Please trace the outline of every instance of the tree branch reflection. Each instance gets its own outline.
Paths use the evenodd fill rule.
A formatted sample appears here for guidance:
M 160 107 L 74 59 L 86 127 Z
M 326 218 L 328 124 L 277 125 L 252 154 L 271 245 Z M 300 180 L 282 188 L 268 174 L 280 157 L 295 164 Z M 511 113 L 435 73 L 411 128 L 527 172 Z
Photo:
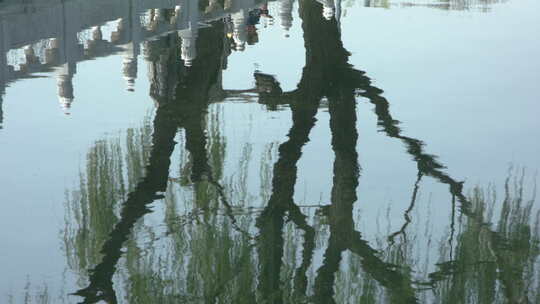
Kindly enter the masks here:
M 90 271 L 90 283 L 87 287 L 76 292 L 75 295 L 83 297 L 83 303 L 95 303 L 101 300 L 111 303 L 116 303 L 117 299 L 112 286 L 112 278 L 116 270 L 116 265 L 122 254 L 121 249 L 129 237 L 132 229 L 136 222 L 146 214 L 150 212 L 148 205 L 155 200 L 163 197 L 160 193 L 166 191 L 168 179 L 170 160 L 175 144 L 174 138 L 179 128 L 184 126 L 188 138 L 186 142 L 186 149 L 190 151 L 194 159 L 192 178 L 198 180 L 206 170 L 206 153 L 200 153 L 200 149 L 205 149 L 204 137 L 200 126 L 207 103 L 209 89 L 218 78 L 221 68 L 221 59 L 222 49 L 215 45 L 222 45 L 223 37 L 223 27 L 218 25 L 206 29 L 200 33 L 199 56 L 193 68 L 179 79 L 179 85 L 177 86 L 172 75 L 186 70 L 179 67 L 176 36 L 169 35 L 155 42 L 162 46 L 157 64 L 169 72 L 164 75 L 157 72 L 153 85 L 162 89 L 155 96 L 159 105 L 154 118 L 154 130 L 149 163 L 146 169 L 146 174 L 142 180 L 128 196 L 127 200 L 123 203 L 119 221 L 115 226 L 101 249 L 103 256 L 102 261 Z M 160 49 L 157 45 L 154 50 Z

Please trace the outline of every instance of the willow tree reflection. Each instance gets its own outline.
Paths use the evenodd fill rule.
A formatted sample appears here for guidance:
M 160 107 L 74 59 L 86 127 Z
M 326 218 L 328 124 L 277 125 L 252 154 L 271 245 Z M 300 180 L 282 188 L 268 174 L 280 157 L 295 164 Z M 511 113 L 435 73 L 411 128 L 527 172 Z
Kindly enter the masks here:
M 129 194 L 126 201 L 122 205 L 120 213 L 120 219 L 115 225 L 108 238 L 103 245 L 101 252 L 104 258 L 90 272 L 90 282 L 87 288 L 79 290 L 76 294 L 83 297 L 85 303 L 92 303 L 102 300 L 115 303 L 117 298 L 112 286 L 112 278 L 121 255 L 121 250 L 137 220 L 149 212 L 148 205 L 156 199 L 161 198 L 167 187 L 170 160 L 175 144 L 174 138 L 179 127 L 184 127 L 186 134 L 186 149 L 191 152 L 192 160 L 192 179 L 197 180 L 206 172 L 206 153 L 199 151 L 205 148 L 205 137 L 201 127 L 203 114 L 207 105 L 209 89 L 216 80 L 221 68 L 221 60 L 222 48 L 216 46 L 223 45 L 222 27 L 219 25 L 200 32 L 199 55 L 197 65 L 185 75 L 179 74 L 185 71 L 178 60 L 177 36 L 172 35 L 156 41 L 164 47 L 152 68 L 161 68 L 154 82 L 159 88 L 159 93 L 157 97 L 158 107 L 155 115 L 153 129 L 152 148 L 144 177 Z M 165 76 L 165 71 L 170 71 Z
M 474 211 L 484 220 L 479 222 L 476 218 L 460 217 L 456 229 L 460 230 L 455 247 L 445 242 L 441 249 L 441 260 L 437 265 L 439 270 L 428 275 L 435 289 L 436 303 L 537 303 L 540 298 L 539 288 L 540 229 L 540 212 L 532 213 L 535 201 L 535 188 L 531 198 L 526 198 L 526 184 L 523 176 L 515 175 L 511 173 L 505 182 L 504 195 L 501 201 L 492 187 L 483 188 L 475 187 L 469 196 Z M 501 207 L 498 215 L 493 215 L 496 207 Z M 491 224 L 498 219 L 497 223 Z
M 127 161 L 123 161 L 124 153 L 118 140 L 111 142 L 104 140 L 95 143 L 88 153 L 87 158 L 86 174 L 81 177 L 78 191 L 72 193 L 68 197 L 67 205 L 69 218 L 67 219 L 65 245 L 67 252 L 68 264 L 71 269 L 75 269 L 85 274 L 87 268 L 98 263 L 101 257 L 100 250 L 103 243 L 108 239 L 110 231 L 118 220 L 117 215 L 118 202 L 124 199 L 134 184 L 144 172 L 144 164 L 148 158 L 145 154 L 145 139 L 149 135 L 147 127 L 140 130 L 129 130 L 126 143 L 127 147 L 125 155 Z M 127 184 L 125 177 L 127 172 Z
M 276 110 L 278 104 L 288 104 L 292 115 L 292 123 L 287 140 L 277 148 L 277 159 L 272 167 L 275 145 L 269 145 L 260 165 L 261 185 L 260 196 L 267 201 L 262 209 L 248 208 L 238 203 L 249 200 L 246 185 L 252 148 L 249 143 L 244 146 L 237 168 L 238 183 L 223 175 L 227 141 L 220 133 L 219 113 L 208 110 L 209 102 L 222 99 L 221 72 L 228 53 L 223 24 L 218 22 L 200 32 L 197 42 L 197 58 L 191 68 L 185 68 L 180 61 L 178 39 L 174 34 L 147 44 L 147 57 L 150 61 L 151 95 L 158 106 L 154 119 L 152 136 L 149 127 L 129 132 L 126 162 L 118 143 L 98 143 L 89 154 L 87 174 L 79 191 L 82 198 L 71 204 L 77 229 L 66 237 L 72 267 L 81 270 L 89 268 L 87 286 L 75 293 L 83 298 L 83 303 L 108 302 L 148 303 L 207 302 L 234 303 L 332 303 L 361 299 L 365 302 L 416 303 L 419 283 L 413 276 L 413 266 L 410 260 L 392 252 L 385 254 L 362 238 L 353 218 L 360 168 L 358 163 L 356 103 L 357 97 L 364 97 L 374 104 L 379 126 L 385 134 L 403 142 L 418 167 L 418 174 L 409 208 L 405 213 L 406 224 L 391 239 L 407 230 L 420 180 L 425 175 L 449 186 L 450 193 L 460 204 L 462 214 L 481 228 L 489 223 L 473 199 L 464 196 L 462 184 L 446 174 L 434 155 L 425 154 L 422 141 L 402 135 L 399 122 L 390 115 L 388 102 L 363 72 L 353 69 L 348 63 L 348 52 L 343 48 L 337 21 L 322 19 L 322 6 L 314 1 L 304 0 L 299 3 L 306 50 L 306 63 L 297 90 L 283 93 L 276 78 L 260 73 L 255 74 L 259 101 Z M 330 204 L 313 214 L 293 201 L 299 161 L 316 121 L 315 117 L 323 97 L 328 99 L 332 145 L 335 156 Z M 490 246 L 500 243 L 497 238 L 526 240 L 529 248 L 513 255 L 494 251 L 497 262 L 486 269 L 488 279 L 482 286 L 492 286 L 495 269 L 507 298 L 518 301 L 530 284 L 518 278 L 535 271 L 536 255 L 533 234 L 521 234 L 515 231 L 525 231 L 527 213 L 509 207 L 500 231 L 479 229 L 491 237 Z M 471 259 L 465 254 L 456 254 L 456 261 L 439 263 L 440 270 L 431 274 L 427 286 L 448 303 L 467 293 L 458 272 L 444 270 Z M 142 217 L 150 218 L 150 203 L 162 198 L 163 225 L 146 225 Z M 176 141 L 180 141 L 178 177 L 171 178 L 171 159 Z M 324 250 L 321 266 L 315 270 L 314 257 L 316 250 Z M 329 234 L 323 247 L 317 242 L 325 228 Z M 466 230 L 455 239 L 467 240 Z M 350 261 L 341 260 L 348 251 Z M 120 258 L 125 247 L 125 260 Z M 179 191 L 189 187 L 191 192 Z

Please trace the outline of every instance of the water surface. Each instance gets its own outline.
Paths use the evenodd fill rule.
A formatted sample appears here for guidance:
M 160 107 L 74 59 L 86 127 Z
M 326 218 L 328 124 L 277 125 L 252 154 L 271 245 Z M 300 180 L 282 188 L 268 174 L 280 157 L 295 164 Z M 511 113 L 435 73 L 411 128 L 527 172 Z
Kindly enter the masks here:
M 538 86 L 540 79 L 539 5 L 534 1 L 289 1 L 119 1 L 4 1 L 0 5 L 0 228 L 0 297 L 5 303 L 540 303 L 540 220 L 535 196 L 537 171 L 540 166 Z

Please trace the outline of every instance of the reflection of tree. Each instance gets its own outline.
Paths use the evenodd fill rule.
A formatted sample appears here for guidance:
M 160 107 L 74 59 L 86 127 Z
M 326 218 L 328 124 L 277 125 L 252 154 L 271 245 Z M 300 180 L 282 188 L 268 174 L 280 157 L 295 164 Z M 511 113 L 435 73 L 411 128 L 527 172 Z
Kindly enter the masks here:
M 145 214 L 149 212 L 147 205 L 159 197 L 158 192 L 164 192 L 166 189 L 170 159 L 174 146 L 174 136 L 176 132 L 177 125 L 169 117 L 163 118 L 166 106 L 158 108 L 154 122 L 153 150 L 150 157 L 145 176 L 142 180 L 128 196 L 127 200 L 123 203 L 120 215 L 120 220 L 115 226 L 101 250 L 103 257 L 100 263 L 90 271 L 90 285 L 86 288 L 79 290 L 76 294 L 84 297 L 84 303 L 94 303 L 100 300 L 104 300 L 112 303 L 116 303 L 116 297 L 112 287 L 112 278 L 116 269 L 116 265 L 121 255 L 121 249 L 136 221 Z
M 152 149 L 144 178 L 137 185 L 122 205 L 120 213 L 120 220 L 114 227 L 107 240 L 101 250 L 103 257 L 100 263 L 91 270 L 89 286 L 80 290 L 75 294 L 84 297 L 84 303 L 94 303 L 101 300 L 114 303 L 118 302 L 112 286 L 112 278 L 115 272 L 117 263 L 121 255 L 121 249 L 128 238 L 136 221 L 149 212 L 148 205 L 156 199 L 161 198 L 167 187 L 170 158 L 175 145 L 174 138 L 179 127 L 184 127 L 187 134 L 199 137 L 186 139 L 186 147 L 191 153 L 193 160 L 192 178 L 199 179 L 205 170 L 206 157 L 204 153 L 199 153 L 199 149 L 204 149 L 205 143 L 200 128 L 202 121 L 202 112 L 208 99 L 208 90 L 218 77 L 221 67 L 221 48 L 217 47 L 222 40 L 222 27 L 216 26 L 200 32 L 199 56 L 194 66 L 187 75 L 180 79 L 180 85 L 176 87 L 176 91 L 167 90 L 167 96 L 160 95 L 159 104 L 154 120 L 154 130 L 152 142 Z M 160 60 L 167 60 L 166 68 L 172 71 L 178 71 L 177 53 L 173 51 L 160 56 Z M 176 41 L 172 35 L 162 39 L 168 41 L 170 50 L 177 50 Z
M 304 261 L 309 264 L 311 253 L 314 231 L 307 223 L 305 217 L 293 200 L 297 169 L 296 165 L 301 156 L 301 148 L 309 139 L 309 132 L 313 128 L 318 105 L 319 98 L 311 98 L 291 105 L 293 116 L 293 125 L 288 135 L 289 140 L 279 146 L 279 158 L 274 167 L 272 186 L 272 192 L 267 206 L 257 220 L 257 226 L 260 230 L 259 247 L 259 259 L 265 261 L 261 266 L 259 281 L 259 288 L 263 298 L 271 303 L 281 303 L 280 286 L 280 271 L 283 254 L 283 237 L 284 215 L 288 212 L 289 218 L 305 232 Z M 297 288 L 305 290 L 305 278 L 303 273 L 298 273 Z
M 403 136 L 396 120 L 390 115 L 389 104 L 385 98 L 381 96 L 382 90 L 372 86 L 371 80 L 362 73 L 346 67 L 346 53 L 341 46 L 337 33 L 330 34 L 333 29 L 328 23 L 317 24 L 316 19 L 310 19 L 310 15 L 317 10 L 306 9 L 310 2 L 301 2 L 301 9 L 308 64 L 303 72 L 310 70 L 310 77 L 320 80 L 311 92 L 325 92 L 329 98 L 332 116 L 339 115 L 331 109 L 347 101 L 347 93 L 351 95 L 349 99 L 352 104 L 354 99 L 352 95 L 353 90 L 360 89 L 358 95 L 368 98 L 375 106 L 375 111 L 379 119 L 379 124 L 388 136 L 399 139 L 406 144 L 407 150 L 418 164 L 419 178 L 424 175 L 430 176 L 450 187 L 450 192 L 461 204 L 461 211 L 471 220 L 476 221 L 481 225 L 486 225 L 478 211 L 473 209 L 471 203 L 462 192 L 462 184 L 441 170 L 445 167 L 437 161 L 435 156 L 423 152 L 423 142 L 415 138 Z M 333 145 L 336 156 L 334 175 L 334 189 L 340 189 L 332 192 L 332 204 L 329 208 L 331 235 L 325 256 L 325 262 L 318 272 L 315 301 L 332 302 L 334 280 L 334 276 L 338 269 L 342 251 L 349 249 L 363 258 L 363 269 L 389 290 L 392 302 L 415 302 L 414 290 L 410 286 L 410 277 L 405 273 L 401 274 L 392 268 L 390 264 L 384 263 L 376 257 L 375 251 L 360 239 L 360 235 L 354 229 L 352 218 L 352 204 L 356 199 L 354 192 L 356 184 L 348 185 L 352 191 L 344 191 L 342 181 L 349 182 L 356 180 L 353 172 L 347 173 L 347 171 L 356 169 L 356 161 L 349 161 L 347 166 L 340 165 L 341 155 L 353 154 L 349 152 L 342 152 L 355 146 L 355 135 L 349 134 L 346 138 L 352 142 L 339 148 L 336 144 L 337 140 L 333 139 Z M 275 104 L 290 104 L 294 112 L 295 95 L 302 91 L 302 81 L 298 90 L 288 93 L 282 93 L 273 82 L 260 75 L 256 75 L 257 83 L 261 88 L 261 102 L 275 108 Z M 331 63 L 334 70 L 340 72 L 332 75 L 332 69 L 328 69 L 321 73 L 317 70 L 310 69 L 309 60 L 316 57 L 319 53 L 318 60 Z M 335 96 L 328 94 L 328 86 L 324 86 L 325 76 L 330 78 L 331 88 L 343 87 Z M 342 124 L 339 128 L 334 128 L 333 136 L 338 136 L 347 130 Z M 413 208 L 418 187 L 417 181 L 409 210 Z M 337 125 L 345 123 L 348 119 L 347 118 L 334 119 Z M 332 221 L 332 212 L 339 215 L 338 220 Z M 354 112 L 354 106 L 342 112 L 347 113 Z M 323 39 L 325 44 L 316 44 Z M 346 193 L 351 193 L 350 197 L 346 198 Z M 406 212 L 406 221 L 410 221 Z M 321 63 L 315 67 L 325 66 Z M 340 238 L 333 239 L 334 234 Z M 345 59 L 340 62 L 340 57 Z M 339 192 L 339 196 L 333 195 Z M 402 230 L 406 230 L 406 224 Z
M 504 294 L 509 301 L 515 303 L 531 303 L 529 296 L 531 295 L 538 300 L 539 294 L 537 288 L 530 288 L 534 282 L 534 278 L 539 278 L 538 273 L 535 274 L 534 265 L 535 261 L 540 255 L 540 232 L 538 228 L 540 216 L 540 211 L 536 216 L 536 222 L 531 224 L 531 213 L 535 199 L 534 197 L 528 201 L 524 201 L 523 184 L 523 176 L 521 179 L 514 181 L 514 185 L 510 185 L 510 178 L 507 179 L 505 187 L 505 195 L 499 221 L 496 232 L 492 235 L 493 241 L 492 245 L 495 256 L 496 263 L 499 270 L 499 279 L 502 284 Z
M 140 221 L 134 227 L 130 239 L 126 242 L 124 270 L 118 270 L 123 276 L 123 288 L 116 291 L 125 293 L 124 299 L 129 303 L 158 303 L 203 302 L 214 298 L 226 301 L 233 298 L 235 303 L 250 303 L 255 289 L 251 280 L 254 276 L 256 261 L 252 261 L 251 252 L 252 247 L 244 234 L 236 234 L 228 217 L 223 217 L 219 208 L 219 196 L 213 185 L 204 180 L 192 183 L 176 183 L 190 177 L 182 177 L 179 179 L 171 178 L 164 196 L 164 203 L 157 206 L 164 209 L 164 220 L 166 227 L 166 238 L 160 236 L 159 226 L 147 226 Z M 209 147 L 219 144 L 219 134 L 211 125 L 207 128 Z M 243 217 L 236 222 L 240 228 L 247 229 L 250 220 Z M 219 110 L 210 112 L 210 116 L 219 115 Z M 188 163 L 186 155 L 181 158 L 181 163 Z M 239 175 L 246 175 L 241 166 Z M 178 141 L 183 144 L 185 139 L 181 136 Z M 223 159 L 215 159 L 219 163 L 223 164 Z M 187 170 L 187 175 L 191 176 L 191 170 Z M 222 151 L 224 147 L 215 148 Z M 238 197 L 245 196 L 239 192 Z M 235 185 L 235 189 L 242 189 Z
M 27 277 L 27 280 L 21 293 L 15 294 L 11 291 L 3 295 L 2 298 L 5 299 L 2 303 L 11 304 L 16 304 L 20 303 L 29 304 L 41 304 L 60 303 L 64 304 L 66 303 L 70 303 L 66 297 L 63 283 L 60 288 L 62 291 L 60 295 L 56 294 L 52 290 L 50 282 L 43 282 L 39 284 L 32 283 L 30 277 Z
M 356 147 L 355 82 L 357 71 L 351 69 L 347 61 L 349 53 L 343 48 L 336 20 L 326 21 L 321 19 L 322 11 L 321 6 L 313 1 L 303 1 L 299 3 L 306 50 L 306 64 L 297 90 L 289 93 L 282 93 L 275 82 L 269 81 L 260 75 L 256 75 L 257 83 L 267 88 L 261 91 L 262 102 L 266 104 L 289 103 L 293 114 L 293 126 L 289 134 L 289 140 L 280 146 L 280 158 L 274 168 L 273 195 L 258 221 L 258 225 L 261 230 L 261 242 L 260 253 L 261 259 L 272 262 L 264 264 L 259 281 L 262 282 L 260 288 L 269 291 L 266 295 L 267 300 L 274 303 L 281 302 L 279 279 L 279 273 L 282 257 L 282 239 L 283 217 L 288 210 L 291 221 L 298 221 L 299 228 L 305 224 L 302 215 L 293 211 L 297 208 L 292 199 L 296 174 L 296 164 L 301 154 L 301 147 L 307 142 L 309 131 L 314 123 L 314 117 L 319 100 L 324 96 L 328 97 L 330 106 L 332 138 L 332 144 L 336 157 L 334 165 L 334 186 L 332 190 L 332 203 L 327 212 L 330 226 L 330 237 L 322 267 L 318 271 L 315 283 L 315 294 L 314 301 L 322 303 L 333 303 L 333 291 L 335 275 L 339 267 L 342 252 L 348 249 L 361 257 L 364 270 L 381 284 L 389 289 L 392 295 L 393 302 L 415 302 L 414 292 L 405 278 L 389 264 L 382 261 L 354 228 L 354 222 L 352 216 L 356 193 L 358 170 Z M 311 256 L 306 255 L 303 261 L 310 262 Z M 304 246 L 305 253 L 313 247 Z M 309 236 L 311 231 L 306 229 L 305 236 Z
M 484 218 L 483 207 L 478 208 L 475 201 L 470 200 L 463 194 L 463 183 L 456 180 L 443 171 L 445 167 L 437 160 L 436 156 L 428 154 L 424 152 L 424 143 L 418 139 L 402 135 L 399 126 L 399 122 L 393 118 L 389 111 L 389 103 L 382 95 L 382 90 L 372 86 L 369 78 L 363 74 L 358 74 L 358 84 L 361 91 L 358 95 L 366 98 L 375 105 L 375 112 L 378 118 L 378 124 L 389 137 L 395 138 L 400 140 L 405 144 L 408 153 L 412 156 L 418 167 L 419 174 L 432 177 L 438 181 L 449 186 L 449 191 L 452 196 L 453 202 L 456 198 L 460 203 L 460 211 L 466 216 L 468 220 L 476 222 L 477 225 L 486 229 L 489 225 L 489 219 Z M 511 280 L 511 276 L 509 271 L 504 269 L 504 265 L 498 264 L 497 270 L 504 275 L 497 277 L 506 291 L 505 297 L 511 301 L 514 301 L 516 297 L 515 290 L 522 290 L 517 292 L 520 296 L 524 294 L 525 288 L 515 285 L 516 281 Z M 490 241 L 490 246 L 494 246 L 499 242 L 500 234 L 488 229 L 485 233 L 491 234 Z M 461 295 L 466 293 L 465 285 L 461 290 L 454 292 L 453 294 Z M 500 261 L 505 260 L 504 255 L 499 257 Z M 441 264 L 444 268 L 450 264 Z
M 146 160 L 144 153 L 144 138 L 149 136 L 147 129 L 143 128 L 139 130 L 128 130 L 126 162 L 122 161 L 123 153 L 120 143 L 116 141 L 110 143 L 106 140 L 96 142 L 87 155 L 87 161 L 86 174 L 81 177 L 79 189 L 68 197 L 68 215 L 66 229 L 65 246 L 67 253 L 69 267 L 85 274 L 87 267 L 99 263 L 101 245 L 107 239 L 112 228 L 117 221 L 116 210 L 118 202 L 124 199 L 128 190 L 124 181 L 124 168 L 127 164 L 128 186 L 133 179 L 143 174 L 144 170 L 143 165 Z M 77 225 L 71 225 L 74 221 Z
M 499 302 L 504 297 L 508 303 L 538 303 L 539 295 L 538 282 L 539 272 L 537 265 L 540 254 L 540 213 L 536 213 L 536 219 L 531 211 L 535 200 L 534 193 L 532 199 L 525 201 L 523 186 L 524 182 L 523 177 L 508 177 L 498 223 L 495 229 L 485 224 L 492 221 L 494 208 L 497 200 L 497 196 L 495 190 L 491 188 L 485 190 L 476 187 L 469 197 L 475 213 L 481 217 L 484 221 L 479 221 L 475 218 L 464 217 L 458 224 L 461 231 L 457 237 L 457 244 L 455 250 L 455 259 L 438 263 L 439 271 L 429 274 L 435 288 L 438 303 L 492 303 Z M 443 247 L 443 253 L 454 250 L 448 245 Z
M 299 3 L 306 50 L 306 63 L 297 90 L 283 93 L 274 77 L 259 73 L 255 75 L 260 102 L 272 108 L 280 104 L 290 105 L 293 122 L 286 141 L 279 146 L 277 160 L 271 169 L 272 152 L 265 154 L 260 172 L 261 179 L 267 182 L 260 191 L 267 203 L 260 213 L 234 203 L 249 201 L 246 184 L 249 164 L 252 158 L 252 144 L 244 145 L 238 166 L 238 184 L 223 177 L 226 138 L 220 134 L 219 111 L 207 114 L 209 100 L 220 94 L 220 72 L 227 50 L 223 49 L 223 30 L 221 22 L 201 31 L 197 44 L 199 56 L 190 69 L 180 66 L 178 39 L 173 35 L 147 43 L 147 56 L 150 61 L 151 95 L 158 105 L 153 124 L 152 137 L 148 128 L 128 132 L 127 157 L 123 162 L 120 144 L 100 142 L 89 153 L 87 174 L 76 201 L 71 200 L 78 229 L 65 239 L 74 242 L 71 266 L 79 270 L 91 267 L 88 286 L 75 294 L 84 297 L 84 304 L 102 300 L 114 303 L 118 300 L 112 284 L 122 251 L 125 247 L 125 268 L 117 276 L 123 276 L 125 285 L 115 286 L 129 303 L 175 303 L 179 302 L 262 303 L 334 303 L 343 300 L 340 290 L 349 289 L 348 299 L 361 299 L 365 302 L 417 303 L 410 261 L 397 252 L 403 247 L 392 247 L 388 260 L 366 241 L 355 227 L 353 212 L 360 169 L 358 162 L 356 120 L 356 96 L 363 96 L 374 104 L 379 126 L 389 137 L 401 140 L 418 166 L 418 179 L 415 184 L 410 206 L 405 213 L 406 224 L 393 236 L 405 235 L 414 205 L 421 177 L 429 176 L 449 186 L 451 195 L 459 201 L 467 222 L 466 229 L 456 237 L 458 241 L 456 259 L 438 264 L 440 270 L 431 274 L 430 283 L 444 302 L 453 303 L 468 292 L 468 284 L 473 281 L 456 270 L 466 267 L 475 251 L 485 252 L 494 261 L 478 266 L 488 274 L 478 285 L 485 295 L 483 302 L 496 299 L 492 291 L 495 280 L 500 281 L 507 297 L 515 302 L 533 282 L 519 279 L 534 274 L 538 237 L 528 226 L 527 207 L 512 207 L 509 199 L 497 231 L 489 230 L 479 198 L 467 198 L 462 192 L 462 184 L 443 172 L 443 166 L 435 157 L 423 152 L 423 141 L 402 135 L 397 121 L 390 115 L 388 102 L 363 72 L 352 69 L 335 20 L 323 20 L 321 4 L 306 0 Z M 329 234 L 321 266 L 314 274 L 313 263 L 319 232 L 293 200 L 299 162 L 315 121 L 322 97 L 328 98 L 333 151 L 335 155 L 330 205 L 321 209 L 314 221 L 325 221 Z M 139 220 L 150 211 L 150 202 L 163 197 L 165 232 L 161 235 L 158 227 L 148 227 Z M 180 151 L 179 179 L 169 177 L 170 160 L 179 128 L 184 150 Z M 478 242 L 478 233 L 488 237 L 489 242 Z M 350 288 L 353 280 L 362 285 L 361 289 Z M 253 238 L 254 224 L 260 234 Z M 190 188 L 192 197 L 187 197 L 185 188 Z M 349 253 L 349 261 L 341 259 Z M 350 269 L 339 272 L 344 265 Z
M 410 213 L 412 212 L 415 205 L 418 194 L 419 186 L 422 176 L 421 172 L 417 175 L 417 179 L 414 185 L 411 201 L 409 206 L 404 213 L 404 216 L 405 222 L 398 231 L 397 231 L 393 233 L 388 236 L 388 240 L 390 244 L 393 244 L 395 239 L 398 235 L 402 235 L 404 240 L 402 241 L 407 242 L 407 237 L 406 232 L 407 228 L 411 222 L 412 221 Z
M 260 232 L 259 259 L 266 261 L 262 266 L 259 281 L 259 287 L 265 300 L 271 303 L 282 303 L 280 280 L 280 272 L 283 256 L 283 235 L 284 216 L 288 211 L 288 218 L 304 231 L 304 241 L 302 263 L 296 273 L 294 295 L 297 301 L 306 296 L 307 278 L 305 272 L 311 263 L 314 246 L 314 229 L 308 225 L 305 217 L 293 200 L 297 169 L 297 163 L 301 156 L 301 148 L 309 141 L 309 134 L 315 123 L 315 115 L 321 99 L 331 89 L 334 79 L 346 65 L 347 55 L 339 40 L 339 34 L 335 23 L 326 23 L 321 19 L 322 11 L 319 5 L 312 1 L 302 1 L 300 9 L 306 49 L 306 62 L 298 88 L 293 92 L 283 94 L 278 83 L 261 74 L 255 75 L 261 98 L 261 102 L 270 105 L 278 103 L 289 103 L 291 108 L 293 125 L 288 133 L 289 140 L 279 146 L 279 158 L 274 167 L 273 192 L 267 205 L 257 222 Z M 316 291 L 321 291 L 320 286 L 316 286 Z M 318 294 L 315 299 L 320 299 Z

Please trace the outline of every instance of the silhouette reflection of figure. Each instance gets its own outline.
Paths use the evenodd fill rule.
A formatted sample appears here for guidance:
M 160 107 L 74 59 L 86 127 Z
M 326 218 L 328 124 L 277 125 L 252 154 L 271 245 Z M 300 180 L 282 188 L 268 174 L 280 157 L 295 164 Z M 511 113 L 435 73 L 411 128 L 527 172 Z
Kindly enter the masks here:
M 227 31 L 227 37 L 232 38 L 231 45 L 231 49 L 238 51 L 244 51 L 246 42 L 249 45 L 255 45 L 259 40 L 256 25 L 260 24 L 261 20 L 261 17 L 265 18 L 269 20 L 273 20 L 273 17 L 269 13 L 267 5 L 266 3 L 259 8 L 252 9 L 246 13 L 246 10 L 242 9 L 237 12 L 233 13 L 230 17 L 225 19 Z

